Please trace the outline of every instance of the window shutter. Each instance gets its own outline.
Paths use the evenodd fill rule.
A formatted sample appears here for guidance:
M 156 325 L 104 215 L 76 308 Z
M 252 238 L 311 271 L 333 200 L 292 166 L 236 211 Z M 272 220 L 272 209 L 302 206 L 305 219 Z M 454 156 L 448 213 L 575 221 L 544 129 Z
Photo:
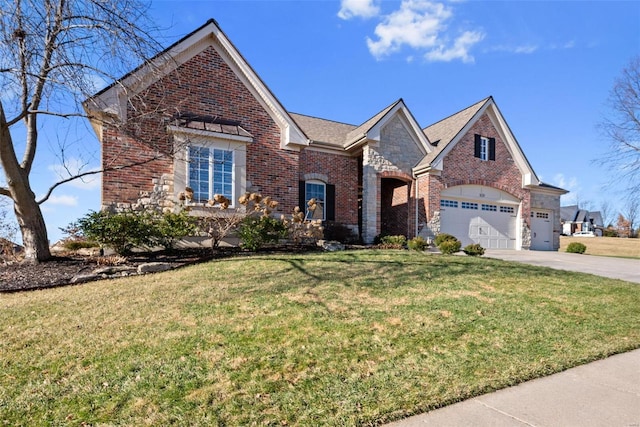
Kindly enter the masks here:
M 306 204 L 305 200 L 306 190 L 305 181 L 299 181 L 299 203 L 298 208 L 299 206 L 300 210 L 306 214 Z
M 326 220 L 331 221 L 335 221 L 335 185 L 331 184 L 326 184 L 326 195 L 325 206 Z
M 489 138 L 489 160 L 495 161 L 495 138 Z
M 481 154 L 481 137 L 479 134 L 475 134 L 474 137 L 475 137 L 474 152 L 474 157 L 480 158 Z

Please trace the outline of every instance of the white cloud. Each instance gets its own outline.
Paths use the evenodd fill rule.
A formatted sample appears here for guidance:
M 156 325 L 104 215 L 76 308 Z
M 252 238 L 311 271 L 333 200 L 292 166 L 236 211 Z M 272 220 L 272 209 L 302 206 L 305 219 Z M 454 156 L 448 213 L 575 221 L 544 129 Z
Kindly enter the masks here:
M 442 46 L 425 54 L 425 58 L 432 61 L 441 61 L 448 62 L 458 58 L 467 63 L 474 62 L 474 58 L 468 53 L 471 47 L 483 39 L 483 34 L 476 32 L 471 32 L 467 31 L 457 38 L 451 47 Z
M 55 195 L 51 195 L 46 203 L 49 203 L 55 205 L 69 206 L 73 207 L 78 205 L 78 197 L 69 195 L 61 195 L 59 196 Z
M 561 196 L 561 205 L 569 205 L 578 203 L 579 192 L 582 190 L 576 177 L 567 178 L 563 173 L 558 173 L 553 177 L 552 185 L 562 188 L 569 191 L 569 193 Z
M 481 31 L 466 31 L 452 41 L 446 33 L 447 23 L 453 16 L 452 10 L 443 4 L 426 0 L 403 0 L 398 10 L 384 17 L 384 21 L 377 25 L 374 32 L 377 37 L 377 41 L 367 37 L 367 45 L 372 55 L 378 59 L 398 51 L 405 46 L 415 49 L 426 51 L 424 58 L 431 61 L 450 61 L 459 58 L 465 62 L 473 62 L 473 57 L 468 53 L 471 47 L 483 39 L 484 35 Z
M 514 53 L 523 54 L 529 54 L 533 53 L 538 50 L 538 47 L 534 45 L 523 45 L 516 47 L 513 51 Z
M 341 0 L 341 8 L 337 15 L 342 19 L 347 20 L 353 17 L 370 18 L 378 15 L 380 9 L 374 2 L 374 0 Z
M 78 158 L 72 158 L 65 161 L 65 165 L 59 164 L 54 164 L 49 166 L 48 169 L 54 173 L 56 177 L 56 181 L 63 180 L 75 175 L 97 169 L 97 167 L 92 167 L 87 165 L 86 162 Z M 100 174 L 93 174 L 69 182 L 67 185 L 86 190 L 92 190 L 98 188 L 100 185 Z

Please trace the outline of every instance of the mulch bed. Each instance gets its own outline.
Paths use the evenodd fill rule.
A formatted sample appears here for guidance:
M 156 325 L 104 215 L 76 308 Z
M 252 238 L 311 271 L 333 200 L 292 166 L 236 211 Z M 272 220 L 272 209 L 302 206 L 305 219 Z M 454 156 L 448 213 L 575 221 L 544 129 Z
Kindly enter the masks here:
M 10 263 L 0 264 L 0 292 L 14 292 L 47 288 L 68 285 L 74 276 L 93 270 L 99 266 L 98 257 L 71 255 L 69 256 L 55 256 L 49 261 L 36 264 L 20 263 Z M 223 255 L 222 251 L 215 254 L 209 249 L 191 249 L 168 252 L 142 253 L 127 257 L 125 262 L 119 265 L 135 267 L 143 263 L 162 262 L 170 264 L 172 268 L 176 268 L 196 263 L 210 260 Z M 225 251 L 224 255 L 228 256 L 235 251 Z
M 19 263 L 0 263 L 0 293 L 7 293 L 43 289 L 60 286 L 70 285 L 73 277 L 80 274 L 87 273 L 99 267 L 98 257 L 74 255 L 67 256 L 55 256 L 49 261 L 37 264 Z M 217 248 L 215 252 L 209 248 L 199 249 L 185 249 L 147 253 L 137 253 L 127 257 L 125 262 L 119 265 L 135 267 L 145 263 L 158 262 L 169 263 L 173 269 L 214 259 L 227 257 L 235 255 L 250 255 L 255 253 L 240 250 L 234 247 Z M 303 252 L 321 250 L 316 247 L 300 246 L 285 246 L 281 247 L 272 247 L 258 251 L 262 253 Z

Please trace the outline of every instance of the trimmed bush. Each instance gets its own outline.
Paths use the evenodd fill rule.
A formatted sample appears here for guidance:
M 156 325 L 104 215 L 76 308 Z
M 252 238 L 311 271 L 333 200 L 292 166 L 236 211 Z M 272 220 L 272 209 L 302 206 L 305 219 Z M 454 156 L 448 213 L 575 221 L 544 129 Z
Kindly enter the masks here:
M 455 239 L 454 240 L 448 239 L 450 240 L 445 240 L 441 242 L 438 246 L 439 249 L 442 254 L 452 254 L 457 252 L 460 251 L 461 247 L 461 243 L 459 240 Z
M 449 240 L 453 240 L 454 241 L 458 239 L 454 236 L 446 233 L 441 233 L 436 236 L 434 242 L 435 246 L 439 247 L 442 242 Z
M 166 212 L 159 216 L 151 219 L 156 228 L 155 234 L 158 244 L 169 250 L 174 249 L 176 242 L 186 236 L 192 235 L 198 230 L 197 222 L 197 218 L 190 216 L 186 210 L 183 210 L 178 213 Z
M 326 221 L 324 227 L 324 239 L 329 240 L 338 241 L 342 243 L 358 243 L 358 236 L 354 233 L 352 229 L 345 225 L 338 222 L 330 221 Z
M 423 251 L 427 249 L 429 245 L 427 241 L 423 238 L 419 236 L 417 236 L 407 242 L 407 245 L 409 249 L 417 251 Z
M 283 222 L 270 216 L 247 216 L 242 221 L 238 229 L 238 236 L 241 242 L 241 246 L 246 249 L 254 251 L 259 249 L 268 244 L 277 243 L 281 238 L 285 238 L 287 234 L 287 229 Z
M 154 223 L 153 216 L 148 213 L 125 212 L 119 213 L 111 213 L 104 211 L 91 212 L 84 217 L 78 220 L 78 226 L 86 238 L 97 242 L 101 245 L 113 248 L 118 254 L 123 255 L 130 253 L 133 248 L 148 248 L 154 245 L 157 239 L 157 228 Z
M 581 254 L 585 253 L 585 252 L 587 248 L 583 243 L 577 242 L 570 242 L 566 249 L 567 254 L 568 253 L 576 253 Z
M 403 235 L 389 235 L 391 236 L 386 236 L 382 237 L 381 242 L 382 244 L 389 245 L 394 245 L 401 246 L 401 247 L 405 245 L 407 241 L 407 238 Z
M 470 256 L 480 256 L 484 255 L 485 251 L 485 250 L 481 245 L 476 243 L 477 244 L 471 244 L 466 246 L 463 250 L 464 253 Z

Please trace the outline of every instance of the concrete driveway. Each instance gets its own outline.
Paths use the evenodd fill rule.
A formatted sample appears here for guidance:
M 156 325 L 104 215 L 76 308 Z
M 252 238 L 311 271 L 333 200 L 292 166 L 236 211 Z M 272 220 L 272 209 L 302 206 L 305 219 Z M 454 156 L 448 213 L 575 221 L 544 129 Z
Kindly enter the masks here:
M 587 273 L 610 278 L 619 279 L 640 284 L 640 260 L 577 254 L 563 252 L 541 251 L 528 251 L 506 250 L 487 249 L 484 256 L 488 257 L 557 269 Z

